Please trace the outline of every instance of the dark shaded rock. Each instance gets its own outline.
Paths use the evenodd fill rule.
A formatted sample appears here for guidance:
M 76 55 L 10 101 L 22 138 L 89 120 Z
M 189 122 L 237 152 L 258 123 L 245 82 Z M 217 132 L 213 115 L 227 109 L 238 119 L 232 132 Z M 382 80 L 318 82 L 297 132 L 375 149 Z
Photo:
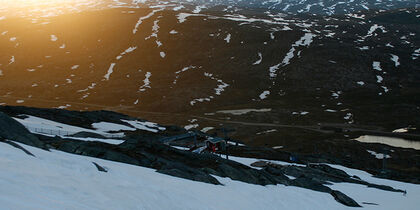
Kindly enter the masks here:
M 343 193 L 339 191 L 333 190 L 332 189 L 331 194 L 335 199 L 336 200 L 341 203 L 347 206 L 354 207 L 361 207 L 358 203 Z
M 157 172 L 177 177 L 191 180 L 203 182 L 213 184 L 220 185 L 221 183 L 216 179 L 210 175 L 201 171 L 196 169 L 188 168 L 182 167 L 184 168 L 164 168 L 157 170 Z
M 384 185 L 373 184 L 371 183 L 364 182 L 362 183 L 369 187 L 375 188 L 387 191 L 395 192 L 399 192 L 404 193 L 404 190 L 398 189 L 396 189 L 392 187 Z
M 94 162 L 92 162 L 96 167 L 98 171 L 102 172 L 106 172 L 104 173 L 108 172 L 105 168 Z
M 12 140 L 18 142 L 28 145 L 44 149 L 46 149 L 46 147 L 44 143 L 39 140 L 36 136 L 32 134 L 21 124 L 7 115 L 2 112 L 0 112 L 0 137 L 6 139 Z
M 125 154 L 120 152 L 102 148 L 103 147 L 94 146 L 90 145 L 82 145 L 84 146 L 77 147 L 77 149 L 73 152 L 76 154 L 100 158 L 103 159 L 115 161 L 129 164 L 138 165 L 139 165 L 139 161 Z
M 187 131 L 185 129 L 175 125 L 168 125 L 170 126 L 166 126 L 166 131 L 169 132 L 183 132 Z
M 265 161 L 260 161 L 255 164 L 257 165 L 264 166 L 264 168 L 267 172 L 275 175 L 282 174 L 292 176 L 298 178 L 310 178 L 314 183 L 310 184 L 307 179 L 300 180 L 296 183 L 291 183 L 292 185 L 297 184 L 299 186 L 316 190 L 318 189 L 324 192 L 325 189 L 319 188 L 318 184 L 330 184 L 330 182 L 340 183 L 341 182 L 345 182 L 366 185 L 366 186 L 388 191 L 395 192 L 405 192 L 400 189 L 395 189 L 389 186 L 373 184 L 362 180 L 359 178 L 354 178 L 343 171 L 339 169 L 334 168 L 324 164 L 308 164 L 307 167 L 298 166 L 290 165 L 285 166 Z
M 317 191 L 322 192 L 327 192 L 327 193 L 331 192 L 331 190 L 330 188 L 323 185 L 325 183 L 321 181 L 311 177 L 306 177 L 302 176 L 304 177 L 299 177 L 295 179 L 290 181 L 291 185 L 300 187 Z
M 263 171 L 256 170 L 251 168 L 239 168 L 227 163 L 223 163 L 219 165 L 218 166 L 218 167 L 213 169 L 218 173 L 214 175 L 216 175 L 224 177 L 228 177 L 234 180 L 242 181 L 247 183 L 263 185 L 276 184 L 279 182 L 273 176 L 263 172 Z
M 266 166 L 263 170 L 270 174 L 274 175 L 282 181 L 279 182 L 286 185 L 290 185 L 327 193 L 329 193 L 339 202 L 347 206 L 356 207 L 360 207 L 360 205 L 351 198 L 344 194 L 338 191 L 333 190 L 323 184 L 329 184 L 324 180 L 328 180 L 328 177 L 322 178 L 322 176 L 326 176 L 324 170 L 330 172 L 333 174 L 339 174 L 343 176 L 346 175 L 341 170 L 335 169 L 325 165 L 324 166 L 320 165 L 319 168 L 323 170 L 323 171 L 319 170 L 313 171 L 313 168 L 294 166 L 282 166 L 275 164 L 269 163 L 265 163 Z M 288 171 L 289 175 L 294 174 L 297 178 L 292 180 L 284 176 L 285 171 Z M 258 165 L 264 165 L 263 163 L 259 162 Z M 322 174 L 316 174 L 317 171 Z
M 350 177 L 347 173 L 342 170 L 334 168 L 325 164 L 310 164 L 308 165 L 310 168 L 317 169 L 326 173 L 330 175 L 333 175 L 339 177 Z
M 290 179 L 286 176 L 284 175 L 283 171 L 277 168 L 271 167 L 269 166 L 264 168 L 265 171 L 270 174 L 275 175 L 276 178 L 279 183 L 286 185 L 291 185 Z
M 262 168 L 268 166 L 269 164 L 269 162 L 265 161 L 258 161 L 253 163 L 252 162 L 251 166 L 256 167 Z
M 34 155 L 30 152 L 18 144 L 12 141 L 1 139 L 0 138 L 0 142 L 3 142 L 8 144 L 12 146 L 21 150 L 27 154 L 31 156 L 35 156 L 34 157 L 36 156 Z
M 82 131 L 83 132 L 79 132 L 69 136 L 74 137 L 87 138 L 91 137 L 89 138 L 96 138 L 103 139 L 107 138 L 99 134 L 90 132 Z

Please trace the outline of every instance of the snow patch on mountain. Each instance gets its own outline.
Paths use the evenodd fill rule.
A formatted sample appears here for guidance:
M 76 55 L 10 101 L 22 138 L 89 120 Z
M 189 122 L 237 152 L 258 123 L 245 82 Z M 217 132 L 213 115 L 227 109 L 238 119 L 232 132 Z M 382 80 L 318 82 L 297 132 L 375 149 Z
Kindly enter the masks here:
M 259 59 L 252 64 L 255 65 L 259 65 L 262 61 L 263 57 L 262 59 L 262 53 L 260 52 L 258 52 L 258 55 Z
M 144 78 L 143 83 L 144 83 L 141 87 L 140 85 L 139 92 L 143 92 L 147 90 L 145 89 L 149 89 L 151 88 L 150 84 L 151 86 L 151 82 L 150 79 L 152 75 L 152 73 L 150 72 L 146 72 L 145 76 L 145 80 Z
M 290 60 L 294 57 L 295 48 L 298 47 L 309 47 L 312 42 L 313 42 L 313 38 L 317 36 L 316 35 L 312 33 L 305 33 L 301 38 L 292 45 L 292 47 L 286 55 L 283 60 L 281 64 L 283 66 L 289 65 L 290 64 Z
M 195 69 L 197 67 L 195 66 L 187 66 L 189 67 L 184 67 L 184 68 L 176 72 L 175 71 L 175 75 L 176 75 L 174 80 L 173 83 L 175 85 L 181 74 L 182 73 L 187 71 L 191 69 Z
M 260 99 L 263 100 L 267 98 L 270 94 L 270 91 L 266 90 L 267 91 L 263 91 L 259 96 Z
M 214 88 L 214 94 L 217 96 L 221 95 L 229 85 L 222 80 L 213 76 L 213 74 L 206 72 L 204 72 L 204 76 L 209 78 L 212 80 L 216 81 L 218 84 L 216 88 Z M 200 103 L 203 102 L 207 101 L 208 102 L 212 100 L 215 96 L 212 95 L 205 98 L 201 98 L 193 99 L 194 100 L 190 101 L 190 105 L 193 106 L 197 103 L 200 102 Z
M 400 64 L 399 60 L 399 56 L 392 54 L 391 55 L 391 61 L 393 61 L 395 65 L 395 67 L 398 67 Z
M 132 34 L 136 34 L 140 25 L 147 19 L 151 17 L 156 13 L 164 10 L 164 8 L 162 8 L 154 10 L 147 15 L 139 18 L 132 32 L 134 33 Z
M 56 42 L 58 39 L 59 38 L 55 35 L 50 35 L 50 38 L 52 42 Z
M 132 52 L 137 49 L 137 46 L 133 47 L 130 47 L 128 48 L 117 56 L 116 59 L 119 60 L 125 55 Z
M 111 63 L 106 74 L 104 76 L 105 79 L 108 80 L 109 80 L 111 74 L 113 73 L 115 65 L 117 64 L 115 63 Z
M 375 70 L 380 71 L 382 71 L 381 64 L 380 62 L 376 61 L 375 60 L 372 64 L 372 68 Z
M 177 16 L 179 24 L 180 23 L 182 23 L 186 21 L 188 17 L 193 16 L 204 16 L 206 15 L 198 14 L 183 13 L 179 13 Z

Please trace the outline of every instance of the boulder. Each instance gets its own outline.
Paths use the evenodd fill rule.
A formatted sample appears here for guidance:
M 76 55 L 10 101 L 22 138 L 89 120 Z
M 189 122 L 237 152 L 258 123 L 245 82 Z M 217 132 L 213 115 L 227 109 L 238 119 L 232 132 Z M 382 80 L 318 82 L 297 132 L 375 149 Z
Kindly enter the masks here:
M 92 162 L 96 167 L 98 171 L 102 172 L 106 172 L 104 173 L 108 172 L 106 169 L 95 162 Z
M 330 188 L 322 184 L 324 184 L 324 183 L 312 178 L 313 177 L 307 176 L 309 177 L 299 177 L 293 180 L 290 181 L 291 185 L 304 188 L 309 189 L 316 191 L 329 193 L 331 190 Z
M 341 203 L 347 206 L 354 207 L 361 207 L 358 203 L 351 198 L 339 191 L 333 190 L 332 189 L 331 194 L 335 199 L 336 200 Z

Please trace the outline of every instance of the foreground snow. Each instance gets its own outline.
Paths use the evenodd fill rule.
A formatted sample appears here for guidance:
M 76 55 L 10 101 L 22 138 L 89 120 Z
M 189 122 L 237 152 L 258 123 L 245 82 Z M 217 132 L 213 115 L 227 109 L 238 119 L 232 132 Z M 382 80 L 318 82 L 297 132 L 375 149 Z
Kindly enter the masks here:
M 224 178 L 216 177 L 225 186 L 220 186 L 187 180 L 160 174 L 151 169 L 56 151 L 49 152 L 24 145 L 21 145 L 37 157 L 29 156 L 22 151 L 4 143 L 0 143 L 0 205 L 6 209 L 242 209 L 352 209 L 342 205 L 334 200 L 331 195 L 300 188 L 280 185 L 274 186 L 263 186 L 248 184 Z M 380 202 L 378 206 L 364 205 L 368 209 L 397 209 L 396 205 L 405 209 L 413 209 L 419 202 L 416 197 L 420 191 L 420 187 L 416 185 L 371 178 L 372 181 L 385 182 L 395 187 L 406 188 L 408 192 L 406 197 L 398 193 L 385 192 L 360 186 L 345 184 L 335 184 L 333 188 L 341 190 L 360 201 L 371 201 Z M 92 163 L 93 161 L 106 168 L 108 173 L 99 172 Z M 238 158 L 233 158 L 241 162 L 250 163 L 254 159 Z M 348 169 L 364 178 L 369 175 L 363 172 Z
M 0 187 L 0 207 L 7 209 L 315 209 L 347 209 L 335 201 L 330 195 L 294 187 L 278 186 L 263 186 L 247 184 L 224 178 L 217 178 L 226 186 L 219 186 L 182 179 L 160 174 L 151 169 L 114 162 L 55 151 L 49 152 L 23 145 L 37 157 L 29 156 L 22 151 L 6 144 L 0 142 Z M 94 161 L 107 169 L 107 173 L 99 172 L 91 162 Z

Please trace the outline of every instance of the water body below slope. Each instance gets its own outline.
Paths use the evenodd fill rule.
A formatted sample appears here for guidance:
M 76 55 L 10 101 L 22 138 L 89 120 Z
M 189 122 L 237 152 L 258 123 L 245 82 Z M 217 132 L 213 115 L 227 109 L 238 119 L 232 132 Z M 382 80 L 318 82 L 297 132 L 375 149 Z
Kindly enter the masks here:
M 379 143 L 388 145 L 396 147 L 409 148 L 420 150 L 420 142 L 415 141 L 411 141 L 400 138 L 391 137 L 375 136 L 368 135 L 364 135 L 359 137 L 354 140 L 365 143 Z

